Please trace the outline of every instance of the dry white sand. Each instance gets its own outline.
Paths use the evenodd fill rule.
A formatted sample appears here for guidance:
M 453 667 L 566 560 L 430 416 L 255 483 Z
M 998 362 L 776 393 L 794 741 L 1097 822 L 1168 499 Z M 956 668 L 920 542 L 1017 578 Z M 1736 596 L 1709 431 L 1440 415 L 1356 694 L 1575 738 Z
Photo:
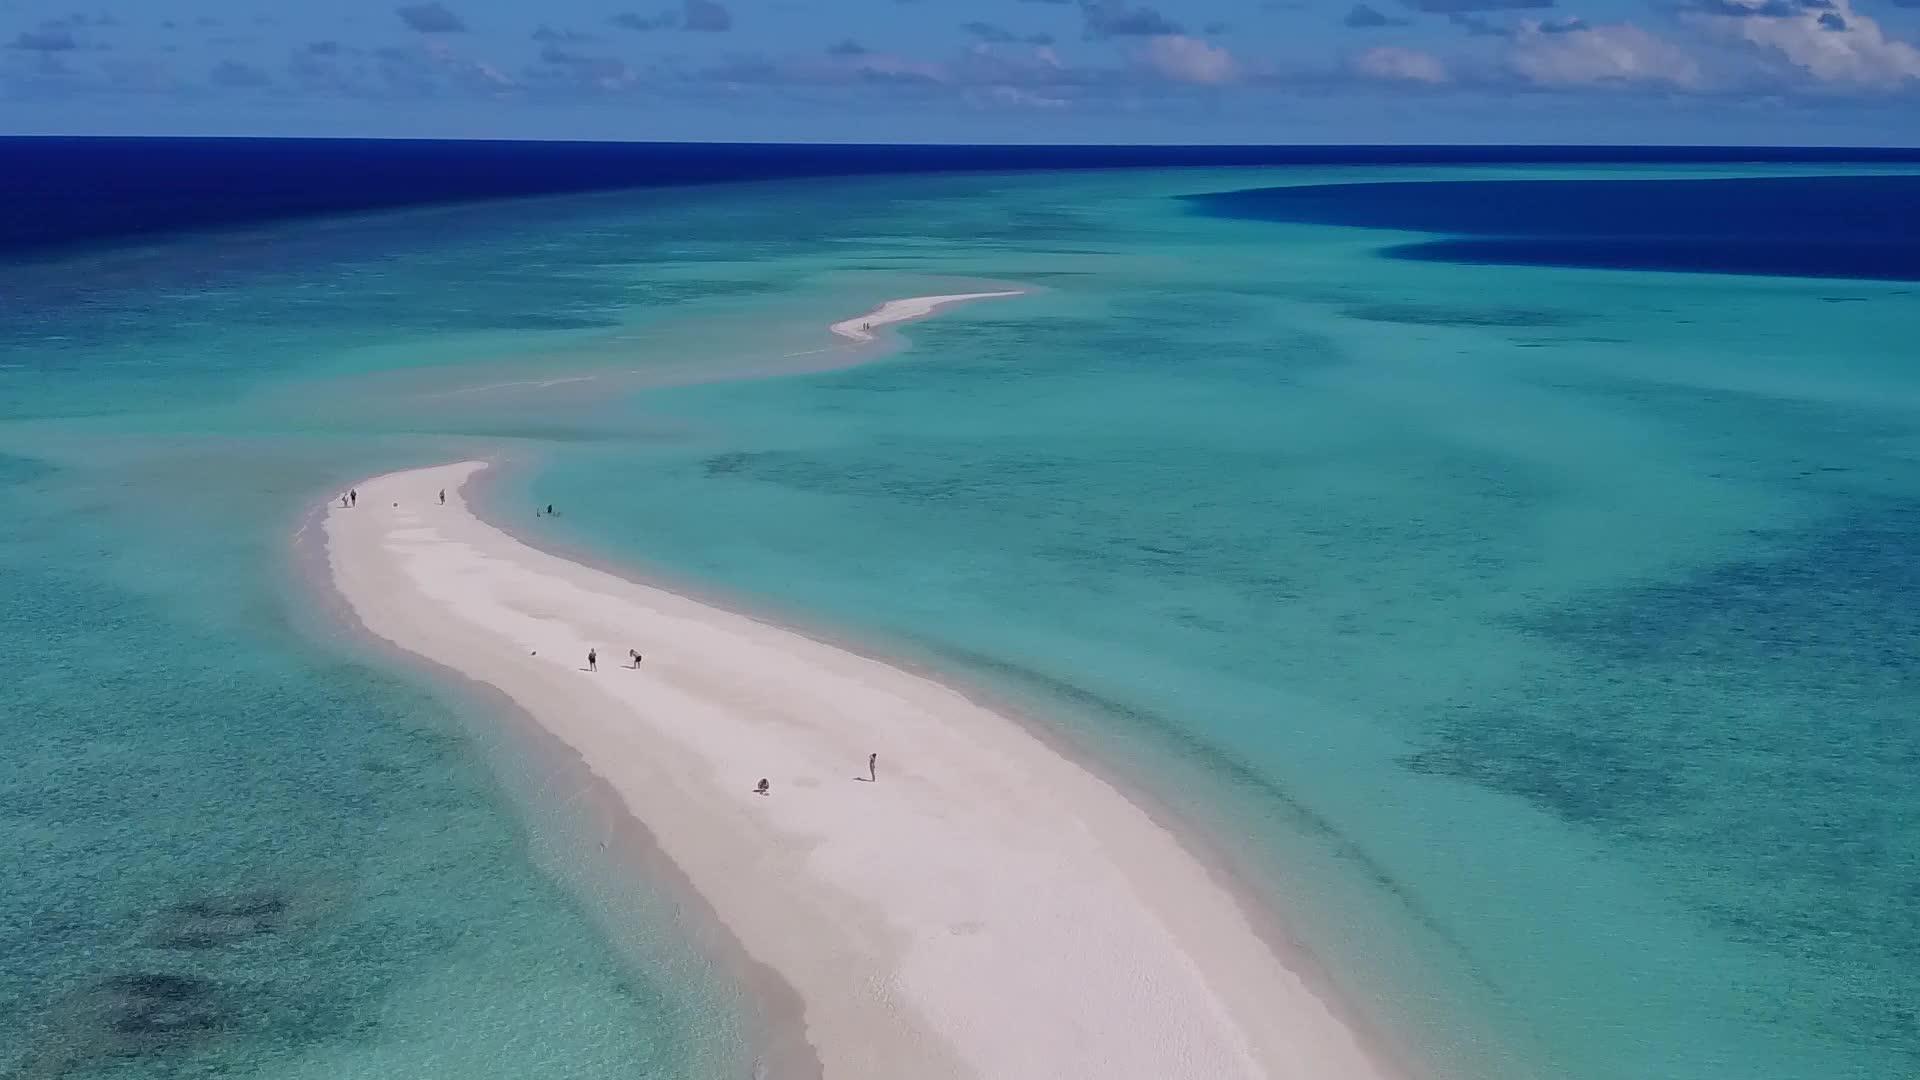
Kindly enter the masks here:
M 833 324 L 830 329 L 834 334 L 861 342 L 875 340 L 873 330 L 886 325 L 925 317 L 941 306 L 971 300 L 1022 295 L 1022 290 L 999 291 L 914 297 L 889 300 L 869 313 Z
M 1176 839 L 1117 791 L 1010 720 L 931 680 L 778 627 L 544 553 L 481 521 L 463 504 L 462 484 L 485 465 L 469 461 L 362 481 L 356 509 L 331 508 L 324 522 L 333 581 L 370 632 L 500 691 L 577 754 L 647 828 L 747 953 L 788 982 L 802 1004 L 806 1035 L 827 1078 L 1201 1080 L 1247 1077 L 1358 1080 L 1388 1075 L 1339 1016 L 1268 948 L 1236 901 Z M 865 782 L 868 753 L 878 753 L 878 782 Z M 588 649 L 599 650 L 599 671 L 584 671 Z M 630 647 L 646 656 L 638 669 L 625 666 Z

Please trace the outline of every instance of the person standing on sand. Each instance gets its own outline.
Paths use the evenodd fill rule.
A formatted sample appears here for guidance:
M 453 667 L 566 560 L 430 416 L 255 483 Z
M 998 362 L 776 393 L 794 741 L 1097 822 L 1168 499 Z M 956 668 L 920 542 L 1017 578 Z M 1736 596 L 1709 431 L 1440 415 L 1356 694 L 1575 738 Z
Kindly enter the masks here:
M 357 505 L 357 489 L 350 489 L 349 495 L 350 505 Z
M 439 490 L 439 502 L 442 506 L 446 502 L 444 489 Z
M 588 666 L 588 671 L 597 671 L 597 650 L 590 648 L 587 658 Z
M 869 782 L 877 782 L 877 774 L 876 770 L 877 758 L 877 753 L 870 753 L 868 765 L 869 767 Z

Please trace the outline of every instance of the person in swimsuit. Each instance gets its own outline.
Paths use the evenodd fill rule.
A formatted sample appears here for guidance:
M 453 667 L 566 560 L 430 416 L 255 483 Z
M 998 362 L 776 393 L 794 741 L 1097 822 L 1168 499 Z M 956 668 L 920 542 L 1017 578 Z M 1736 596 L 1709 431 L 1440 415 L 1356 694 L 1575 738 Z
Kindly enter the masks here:
M 597 649 L 590 649 L 587 655 L 588 670 L 593 671 L 597 671 Z

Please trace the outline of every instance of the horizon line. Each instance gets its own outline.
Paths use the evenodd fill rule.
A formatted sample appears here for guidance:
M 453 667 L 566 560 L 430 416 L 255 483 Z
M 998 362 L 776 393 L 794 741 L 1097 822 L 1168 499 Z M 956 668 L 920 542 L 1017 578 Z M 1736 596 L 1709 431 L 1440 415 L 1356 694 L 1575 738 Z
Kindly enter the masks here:
M 959 149 L 1218 150 L 1359 150 L 1730 151 L 1920 153 L 1920 144 L 1681 142 L 1509 142 L 1487 141 L 1426 142 L 1346 142 L 1324 141 L 1270 142 L 1001 142 L 791 140 L 611 139 L 582 138 L 349 135 L 252 135 L 169 133 L 0 133 L 0 141 L 78 141 L 360 143 L 420 144 L 786 148 L 847 149 Z

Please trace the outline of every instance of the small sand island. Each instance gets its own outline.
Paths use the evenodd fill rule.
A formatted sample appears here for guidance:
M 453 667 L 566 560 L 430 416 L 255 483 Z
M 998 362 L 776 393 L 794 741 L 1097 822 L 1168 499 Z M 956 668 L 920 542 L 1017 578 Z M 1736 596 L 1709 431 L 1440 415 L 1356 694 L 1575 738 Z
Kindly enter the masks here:
M 1117 790 L 1013 721 L 930 679 L 771 624 L 539 551 L 474 516 L 462 489 L 486 465 L 468 461 L 359 481 L 357 505 L 330 507 L 324 523 L 332 581 L 368 630 L 397 646 L 504 692 L 535 723 L 572 749 L 655 839 L 743 950 L 791 989 L 818 1074 L 829 1078 L 1031 1080 L 1228 1080 L 1378 1080 L 1392 1075 L 1345 1020 L 1267 945 L 1237 900 L 1178 839 Z M 833 329 L 849 338 L 967 296 L 899 300 Z
M 1022 290 L 997 291 L 902 298 L 890 300 L 867 314 L 835 323 L 830 328 L 834 334 L 860 342 L 867 342 L 875 339 L 874 331 L 886 325 L 923 318 L 943 306 L 966 301 L 1024 295 Z

